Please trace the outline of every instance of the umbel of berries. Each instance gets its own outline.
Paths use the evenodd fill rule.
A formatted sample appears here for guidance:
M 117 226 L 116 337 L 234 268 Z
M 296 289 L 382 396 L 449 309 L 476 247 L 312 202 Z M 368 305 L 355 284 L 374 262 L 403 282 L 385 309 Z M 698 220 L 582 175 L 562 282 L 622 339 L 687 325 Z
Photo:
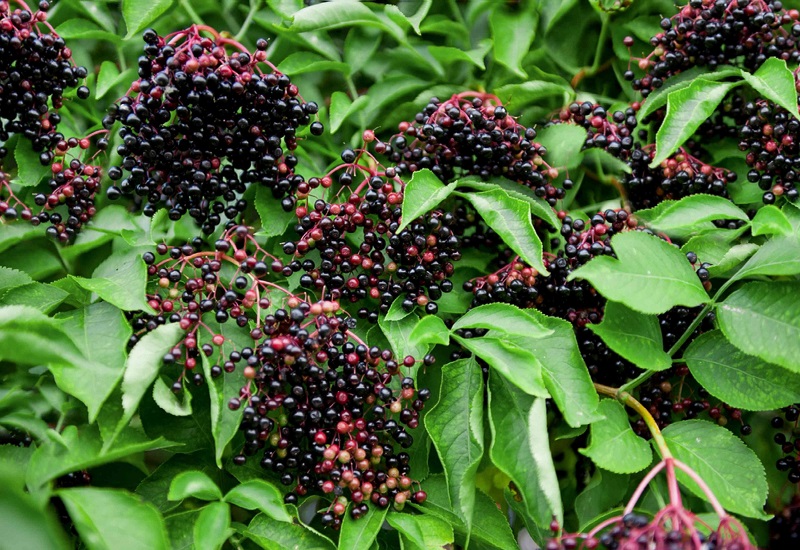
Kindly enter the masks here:
M 39 11 L 31 11 L 24 2 L 0 1 L 0 147 L 12 136 L 19 135 L 31 141 L 34 150 L 39 152 L 42 164 L 49 164 L 53 157 L 50 151 L 65 137 L 56 130 L 61 119 L 57 111 L 62 106 L 64 94 L 71 89 L 78 87 L 81 80 L 87 76 L 86 68 L 74 66 L 71 51 L 45 20 L 51 3 L 44 1 L 39 2 Z M 77 97 L 84 99 L 89 95 L 89 89 L 81 85 L 77 91 Z M 0 148 L 0 157 L 6 156 L 5 148 Z
M 117 101 L 104 121 L 107 128 L 119 121 L 122 142 L 117 151 L 122 158 L 122 165 L 109 169 L 109 177 L 119 183 L 109 189 L 109 197 L 130 196 L 144 203 L 143 212 L 152 216 L 159 208 L 168 208 L 170 219 L 176 220 L 187 214 L 195 219 L 205 233 L 210 233 L 225 219 L 232 220 L 246 207 L 241 195 L 250 184 L 268 187 L 277 199 L 287 197 L 304 179 L 293 171 L 298 161 L 291 152 L 296 148 L 301 128 L 310 124 L 310 134 L 322 134 L 322 124 L 310 120 L 319 111 L 316 103 L 303 101 L 296 87 L 287 76 L 276 71 L 266 59 L 267 40 L 258 40 L 256 52 L 250 53 L 243 46 L 207 27 L 195 25 L 163 38 L 151 29 L 144 32 L 144 49 L 138 63 L 139 79 L 132 84 L 130 94 Z
M 298 241 L 284 243 L 283 251 L 294 258 L 286 267 L 290 276 L 292 272 L 304 270 L 299 283 L 307 289 L 324 290 L 326 298 L 359 305 L 358 316 L 377 323 L 379 313 L 386 313 L 395 300 L 400 299 L 405 312 L 420 306 L 428 315 L 438 312 L 436 301 L 453 288 L 450 278 L 454 271 L 454 262 L 461 258 L 460 241 L 454 230 L 455 216 L 436 209 L 427 213 L 403 227 L 401 218 L 405 184 L 394 167 L 383 168 L 365 149 L 347 149 L 340 154 L 343 162 L 321 178 L 309 178 L 308 189 L 331 187 L 335 177 L 342 190 L 350 190 L 349 195 L 330 202 L 319 199 L 312 203 L 303 182 L 296 207 Z M 358 164 L 365 159 L 368 165 Z
M 536 130 L 524 126 L 511 116 L 498 98 L 490 93 L 462 92 L 445 101 L 433 97 L 423 111 L 417 114 L 413 122 L 404 122 L 399 125 L 400 133 L 391 139 L 389 145 L 379 142 L 375 148 L 377 153 L 386 154 L 396 165 L 398 173 L 405 175 L 427 167 L 444 181 L 449 182 L 458 176 L 474 175 L 485 179 L 501 176 L 529 187 L 552 205 L 565 196 L 565 190 L 550 183 L 558 176 L 558 170 L 548 165 L 545 160 L 546 148 L 535 142 Z
M 390 351 L 366 346 L 352 333 L 353 319 L 340 314 L 337 302 L 324 301 L 311 304 L 290 299 L 295 308 L 278 310 L 264 318 L 263 337 L 256 346 L 231 353 L 229 363 L 242 369 L 247 383 L 229 404 L 230 409 L 243 408 L 241 428 L 245 440 L 243 453 L 233 459 L 235 464 L 244 464 L 247 456 L 260 454 L 260 465 L 292 490 L 286 497 L 286 502 L 296 504 L 300 497 L 312 492 L 330 495 L 334 500 L 321 518 L 324 525 L 337 530 L 348 504 L 352 518 L 358 519 L 368 511 L 368 506 L 403 508 L 407 501 L 421 503 L 427 496 L 412 481 L 407 450 L 414 442 L 409 432 L 418 427 L 420 413 L 431 392 L 415 388 L 414 380 L 400 372 L 416 363 L 411 356 L 397 362 Z

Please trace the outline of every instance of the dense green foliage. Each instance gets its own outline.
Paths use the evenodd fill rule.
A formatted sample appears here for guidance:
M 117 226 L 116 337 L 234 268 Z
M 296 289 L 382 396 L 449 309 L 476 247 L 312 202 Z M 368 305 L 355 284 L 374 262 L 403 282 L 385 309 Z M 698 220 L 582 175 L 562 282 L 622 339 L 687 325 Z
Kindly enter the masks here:
M 394 548 L 788 548 L 800 540 L 800 202 L 800 115 L 797 110 L 800 16 L 793 3 L 770 0 L 696 0 L 677 6 L 668 0 L 404 0 L 393 2 L 270 0 L 62 0 L 27 6 L 20 0 L 0 4 L 0 548 Z

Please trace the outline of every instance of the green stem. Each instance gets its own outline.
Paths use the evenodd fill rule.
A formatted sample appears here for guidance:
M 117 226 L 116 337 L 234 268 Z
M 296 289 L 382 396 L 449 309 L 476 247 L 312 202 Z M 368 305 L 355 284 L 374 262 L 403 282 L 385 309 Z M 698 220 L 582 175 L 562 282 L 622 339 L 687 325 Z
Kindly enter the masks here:
M 180 5 L 187 13 L 190 19 L 193 23 L 201 25 L 205 25 L 205 23 L 199 15 L 195 11 L 192 7 L 190 0 L 179 0 Z
M 253 20 L 255 14 L 258 10 L 258 0 L 250 0 L 250 8 L 247 16 L 241 27 L 240 31 L 235 35 L 235 40 L 240 41 L 242 40 L 249 28 Z
M 598 393 L 615 398 L 623 404 L 636 411 L 641 417 L 647 426 L 658 448 L 663 459 L 671 459 L 672 455 L 660 430 L 654 418 L 646 408 L 628 392 L 621 389 L 611 387 L 598 384 L 594 385 Z
M 589 70 L 588 75 L 591 75 L 597 72 L 601 64 L 601 58 L 605 43 L 608 37 L 609 29 L 609 17 L 605 14 L 601 14 L 601 19 L 602 21 L 600 34 L 596 48 L 594 60 L 592 65 Z
M 734 283 L 738 280 L 735 276 L 723 284 L 714 295 L 712 299 L 704 307 L 687 328 L 678 340 L 667 352 L 670 357 L 673 357 L 681 348 L 703 321 L 707 315 L 716 304 L 723 293 Z M 657 371 L 647 371 L 620 387 L 620 391 L 630 392 L 654 375 Z

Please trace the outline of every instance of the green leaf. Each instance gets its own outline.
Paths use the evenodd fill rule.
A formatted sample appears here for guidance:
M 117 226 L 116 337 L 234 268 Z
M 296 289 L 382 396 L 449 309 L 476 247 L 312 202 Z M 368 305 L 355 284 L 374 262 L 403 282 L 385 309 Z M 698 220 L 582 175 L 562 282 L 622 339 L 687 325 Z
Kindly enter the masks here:
M 485 70 L 484 59 L 492 44 L 492 40 L 484 40 L 481 48 L 465 51 L 456 47 L 429 45 L 427 49 L 431 56 L 442 63 L 448 65 L 459 62 L 466 62 L 482 70 Z
M 549 274 L 544 265 L 542 258 L 542 244 L 531 222 L 531 205 L 526 201 L 512 197 L 500 189 L 475 193 L 455 192 L 470 202 L 488 225 L 502 238 L 505 243 L 527 263 L 544 275 Z
M 793 372 L 800 372 L 800 363 L 796 360 L 800 355 L 800 283 L 792 282 L 753 282 L 747 284 L 727 297 L 717 308 L 717 319 L 719 327 L 730 342 L 746 354 L 752 355 L 785 368 Z
M 489 548 L 503 550 L 518 548 L 515 538 L 510 528 L 507 517 L 499 510 L 496 501 L 479 489 L 476 493 L 475 509 L 470 540 L 479 548 Z M 422 505 L 411 505 L 425 514 L 441 519 L 453 526 L 456 534 L 456 543 L 462 546 L 466 546 L 467 532 L 465 524 L 452 509 L 448 494 L 445 476 L 441 474 L 435 474 L 426 478 L 423 483 L 428 496 L 426 502 Z
M 538 134 L 536 141 L 547 149 L 546 160 L 551 167 L 556 168 L 561 172 L 577 167 L 580 163 L 583 155 L 582 150 L 587 137 L 586 131 L 583 127 L 572 124 L 555 124 L 541 130 Z
M 373 506 L 369 506 L 367 514 L 355 521 L 348 512 L 344 515 L 341 528 L 338 544 L 339 550 L 347 550 L 359 548 L 369 548 L 375 539 L 383 524 L 388 512 L 388 508 L 384 509 L 379 509 Z
M 601 325 L 589 324 L 588 328 L 601 337 L 608 347 L 623 357 L 641 368 L 658 371 L 668 369 L 672 363 L 670 356 L 664 352 L 662 334 L 659 321 L 656 316 L 641 314 L 617 302 L 607 302 Z
M 496 95 L 500 98 L 504 105 L 518 109 L 531 104 L 536 104 L 547 97 L 567 98 L 571 97 L 574 92 L 566 82 L 562 84 L 552 82 L 536 80 L 530 80 L 522 83 L 509 84 L 501 87 L 496 90 Z M 585 140 L 585 131 L 583 137 Z
M 132 331 L 121 311 L 108 303 L 97 303 L 81 309 L 74 310 L 59 316 L 61 327 L 88 360 L 80 364 L 71 364 L 50 368 L 60 388 L 81 400 L 88 407 L 89 422 L 94 422 L 103 404 L 117 385 L 122 376 L 127 357 L 126 347 Z
M 599 403 L 598 412 L 606 418 L 593 423 L 590 428 L 591 434 L 590 446 L 579 451 L 591 459 L 599 467 L 618 474 L 630 474 L 638 472 L 648 467 L 652 461 L 652 452 L 647 442 L 635 434 L 630 425 L 630 421 L 623 405 L 612 399 L 604 399 Z
M 194 548 L 198 550 L 219 550 L 227 540 L 231 532 L 230 528 L 231 518 L 230 509 L 228 504 L 224 502 L 213 502 L 203 507 L 194 525 L 193 532 Z
M 122 38 L 115 33 L 104 30 L 98 25 L 87 19 L 74 17 L 67 20 L 57 27 L 56 31 L 60 37 L 68 41 L 82 39 L 107 41 L 115 45 L 122 42 Z
M 55 286 L 36 282 L 33 282 L 16 288 L 12 291 L 8 291 L 0 297 L 0 306 L 22 305 L 33 306 L 44 313 L 49 313 L 68 298 L 69 294 Z
M 68 425 L 60 434 L 60 442 L 56 443 L 50 440 L 38 447 L 31 458 L 26 475 L 26 481 L 29 487 L 38 487 L 65 474 L 116 461 L 134 454 L 150 450 L 168 447 L 173 445 L 162 438 L 151 440 L 138 430 L 130 429 L 122 432 L 112 447 L 105 451 L 101 449 L 101 439 L 99 429 L 95 426 L 78 428 Z
M 122 72 L 119 71 L 116 64 L 110 61 L 104 61 L 101 66 L 100 71 L 97 77 L 97 83 L 95 91 L 95 98 L 100 99 L 117 86 L 124 82 L 130 82 L 136 73 L 130 68 Z
M 66 333 L 58 321 L 29 306 L 12 305 L 0 308 L 0 359 L 27 365 L 38 364 L 46 365 L 61 375 L 61 369 L 68 368 L 79 369 L 89 361 Z M 67 386 L 76 379 L 73 375 L 62 380 Z
M 222 494 L 216 483 L 203 472 L 195 470 L 189 470 L 178 474 L 171 482 L 167 498 L 170 500 L 181 500 L 192 497 L 204 500 L 214 501 L 222 499 Z
M 341 73 L 348 76 L 350 72 L 350 67 L 345 63 L 332 61 L 312 52 L 304 51 L 290 54 L 279 63 L 278 70 L 283 73 L 292 76 L 310 72 L 329 71 L 333 71 Z
M 607 299 L 619 302 L 637 311 L 648 314 L 661 314 L 677 305 L 692 307 L 707 302 L 709 297 L 684 254 L 676 247 L 655 236 L 639 231 L 629 231 L 612 236 L 611 243 L 618 259 L 607 256 L 597 256 L 569 275 L 568 280 L 579 278 L 587 280 Z
M 754 411 L 762 411 L 779 409 L 800 401 L 800 376 L 751 356 L 744 354 L 727 340 L 720 331 L 716 330 L 701 335 L 693 341 L 683 355 L 694 378 L 713 396 L 736 408 Z
M 773 205 L 764 205 L 757 212 L 751 223 L 751 231 L 754 236 L 765 235 L 790 235 L 792 232 L 792 226 L 785 214 L 778 208 Z
M 115 430 L 114 435 L 119 433 L 135 414 L 141 400 L 147 390 L 157 377 L 163 363 L 163 356 L 174 347 L 184 334 L 178 323 L 158 326 L 154 331 L 147 334 L 138 342 L 129 355 L 126 363 L 122 383 L 122 404 L 124 412 Z M 110 444 L 113 438 L 106 443 L 107 448 Z
M 489 373 L 489 422 L 492 434 L 492 442 L 489 451 L 493 464 L 511 478 L 522 497 L 529 515 L 542 527 L 548 526 L 554 516 L 561 522 L 563 513 L 560 490 L 547 435 L 547 420 L 545 400 L 541 398 L 534 398 L 520 392 L 501 377 Z
M 150 25 L 170 8 L 173 2 L 172 0 L 122 0 L 122 12 L 127 28 L 126 40 L 131 38 L 135 35 L 143 30 Z
M 743 72 L 739 69 L 734 67 L 721 67 L 710 73 L 706 67 L 694 67 L 686 71 L 684 71 L 665 80 L 662 87 L 654 90 L 646 99 L 637 115 L 640 121 L 666 104 L 669 94 L 678 90 L 686 88 L 694 81 L 700 79 L 710 81 L 715 81 L 733 77 L 741 77 Z
M 424 356 L 429 348 L 429 344 L 423 344 L 411 339 L 411 335 L 419 320 L 419 316 L 413 312 L 395 321 L 390 321 L 386 320 L 385 316 L 380 316 L 378 322 L 379 327 L 390 346 L 396 357 L 402 358 L 410 355 L 411 356 L 417 358 Z
M 731 244 L 739 231 L 722 234 L 720 232 L 708 233 L 691 238 L 682 248 L 683 253 L 695 252 L 700 262 L 706 262 L 711 264 L 708 270 L 712 277 L 720 277 L 727 276 L 728 272 L 740 265 L 758 250 L 759 246 L 753 243 Z
M 460 187 L 468 187 L 481 190 L 489 190 L 500 188 L 510 196 L 516 198 L 526 201 L 530 204 L 532 215 L 547 222 L 554 228 L 560 227 L 561 223 L 552 207 L 542 199 L 536 196 L 532 190 L 504 178 L 491 178 L 487 181 L 470 177 L 459 179 L 457 185 Z
M 543 397 L 549 396 L 542 373 L 543 368 L 540 362 L 534 354 L 512 343 L 508 342 L 506 338 L 500 337 L 484 336 L 476 338 L 465 338 L 453 334 L 454 339 L 462 346 L 487 363 L 510 382 L 529 395 Z
M 4 548 L 15 549 L 28 548 L 33 549 L 64 550 L 75 547 L 67 538 L 55 515 L 52 511 L 52 507 L 45 508 L 33 495 L 23 491 L 23 485 L 16 483 L 17 479 L 12 470 L 3 466 L 0 473 L 0 524 L 2 528 Z
M 795 76 L 792 71 L 788 68 L 785 60 L 775 57 L 768 58 L 753 74 L 742 70 L 742 76 L 749 85 L 759 92 L 761 96 L 776 103 L 785 109 L 797 119 L 800 119 L 798 111 L 798 96 L 796 88 Z
M 421 346 L 429 344 L 438 344 L 447 345 L 449 342 L 449 331 L 444 322 L 440 317 L 433 315 L 428 315 L 419 320 L 409 336 L 409 340 L 412 345 Z
M 770 517 L 763 512 L 763 506 L 767 497 L 768 489 L 764 467 L 756 455 L 747 445 L 725 428 L 709 422 L 700 420 L 686 420 L 669 425 L 662 432 L 669 448 L 676 459 L 684 463 L 703 479 L 725 509 L 731 512 L 758 519 L 766 519 Z M 706 498 L 704 493 L 685 473 L 678 471 L 678 480 L 694 494 L 702 498 Z
M 411 548 L 426 550 L 435 550 L 444 548 L 454 542 L 454 531 L 452 526 L 445 521 L 432 516 L 403 514 L 389 514 L 386 519 L 390 525 L 400 532 L 401 540 Z
M 25 285 L 34 281 L 27 273 L 6 267 L 0 266 L 0 291 L 4 291 Z
M 755 252 L 745 264 L 732 278 L 736 280 L 754 276 L 788 276 L 800 274 L 800 237 L 795 234 L 787 236 L 775 236 L 769 240 Z
M 167 498 L 170 486 L 174 478 L 184 472 L 190 470 L 201 471 L 209 477 L 219 486 L 225 483 L 229 478 L 227 472 L 216 467 L 212 456 L 205 451 L 191 454 L 174 454 L 160 465 L 136 487 L 136 493 L 156 506 L 164 515 L 181 505 L 181 501 L 172 501 Z
M 529 51 L 534 38 L 538 20 L 537 10 L 532 6 L 516 10 L 500 7 L 491 11 L 489 15 L 489 24 L 493 41 L 493 47 L 496 61 L 508 68 L 518 76 L 523 78 L 527 76 L 521 65 L 522 59 Z
M 212 362 L 203 354 L 201 357 L 204 374 L 209 393 L 212 435 L 215 443 L 215 457 L 218 467 L 222 469 L 222 457 L 228 444 L 239 431 L 243 410 L 242 408 L 235 412 L 229 410 L 227 404 L 230 398 L 237 395 L 246 382 L 241 368 L 214 379 L 210 373 Z M 223 355 L 228 356 L 233 349 L 241 349 L 253 343 L 247 331 L 242 331 L 230 323 L 210 325 L 215 332 L 224 336 L 226 341 L 222 348 Z
M 264 514 L 259 514 L 252 519 L 244 533 L 244 534 L 255 542 L 262 548 L 269 550 L 331 550 L 336 547 L 329 539 L 296 520 L 292 523 L 275 520 Z
M 688 234 L 696 234 L 701 231 L 717 229 L 711 222 L 718 219 L 732 219 L 748 221 L 747 214 L 737 207 L 728 199 L 710 195 L 698 194 L 688 196 L 676 202 L 671 202 L 665 207 L 636 212 L 637 219 L 647 222 L 648 226 L 668 234 L 680 236 Z
M 153 386 L 152 397 L 156 404 L 164 411 L 173 416 L 180 417 L 190 416 L 192 413 L 192 394 L 188 391 L 182 391 L 183 399 L 179 398 L 166 383 L 163 378 L 157 377 Z
M 405 34 L 400 27 L 389 19 L 380 17 L 365 5 L 357 2 L 336 2 L 332 3 L 323 3 L 309 6 L 293 14 L 290 30 L 297 32 L 305 32 L 356 26 L 367 26 L 376 27 L 388 33 L 399 42 L 404 43 L 406 39 Z
M 596 412 L 599 400 L 576 340 L 572 324 L 565 320 L 547 316 L 534 309 L 525 312 L 554 333 L 541 338 L 508 334 L 503 338 L 536 357 L 541 363 L 545 385 L 568 424 L 573 428 L 588 424 L 601 418 Z
M 31 142 L 26 139 L 19 139 L 14 150 L 14 157 L 17 167 L 17 174 L 13 181 L 18 184 L 24 187 L 29 187 L 38 185 L 45 177 L 52 174 L 50 167 L 42 165 L 39 159 L 40 154 L 33 150 Z
M 62 490 L 58 492 L 82 541 L 91 550 L 106 550 L 112 548 L 118 548 L 150 550 L 166 550 L 170 548 L 166 531 L 161 515 L 151 504 L 143 502 L 135 495 L 122 490 L 87 487 Z
M 575 499 L 575 510 L 578 517 L 581 532 L 588 532 L 587 524 L 598 516 L 621 503 L 627 493 L 630 477 L 629 475 L 622 475 L 607 471 L 598 468 L 587 486 Z
M 483 305 L 473 308 L 456 321 L 451 330 L 452 334 L 459 329 L 470 328 L 480 328 L 496 330 L 505 333 L 542 338 L 553 334 L 554 330 L 547 328 L 535 318 L 530 316 L 527 311 L 510 304 L 496 303 Z
M 475 503 L 476 475 L 484 450 L 483 409 L 483 397 L 484 393 L 482 372 L 475 359 L 462 359 L 450 363 L 442 367 L 442 382 L 439 402 L 429 411 L 424 420 L 425 426 L 437 451 L 445 472 L 450 498 L 453 508 L 465 524 L 469 533 L 471 528 Z
M 666 117 L 656 135 L 656 154 L 650 166 L 655 168 L 659 165 L 677 150 L 685 141 L 691 137 L 703 122 L 710 118 L 727 93 L 740 83 L 730 83 L 714 82 L 700 78 L 695 80 L 687 87 L 671 92 L 668 97 Z
M 77 284 L 86 289 L 97 294 L 100 298 L 126 311 L 142 310 L 148 312 L 152 311 L 146 300 L 147 267 L 136 249 L 125 249 L 111 255 L 97 267 L 90 278 L 70 276 Z
M 261 227 L 259 234 L 269 237 L 283 234 L 292 221 L 296 219 L 294 211 L 287 212 L 282 209 L 281 200 L 275 197 L 270 189 L 264 186 L 259 185 L 256 190 L 255 207 L 259 215 L 261 222 Z
M 422 169 L 413 174 L 410 181 L 406 185 L 402 205 L 402 217 L 398 232 L 404 229 L 418 218 L 434 209 L 455 191 L 456 187 L 452 185 L 447 186 L 432 172 L 428 169 Z
M 351 101 L 349 97 L 344 92 L 338 91 L 334 91 L 331 97 L 331 102 L 329 110 L 330 128 L 331 133 L 337 132 L 345 120 L 360 109 L 363 104 L 369 101 L 368 96 L 364 95 L 358 97 L 355 101 Z
M 276 520 L 284 522 L 291 522 L 292 518 L 286 510 L 281 493 L 274 485 L 262 480 L 254 479 L 237 485 L 223 497 L 225 501 L 248 510 L 258 510 Z

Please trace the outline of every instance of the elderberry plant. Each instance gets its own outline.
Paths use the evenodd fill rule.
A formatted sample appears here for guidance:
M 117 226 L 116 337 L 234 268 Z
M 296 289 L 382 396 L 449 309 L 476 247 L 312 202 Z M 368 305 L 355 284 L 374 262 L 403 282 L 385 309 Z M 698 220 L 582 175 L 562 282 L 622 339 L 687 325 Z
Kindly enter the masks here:
M 795 548 L 800 540 L 800 205 L 797 201 L 800 176 L 800 4 L 793 0 L 506 0 L 343 2 L 308 0 L 126 0 L 110 2 L 0 0 L 0 501 L 3 542 L 13 548 L 253 548 L 708 549 Z

